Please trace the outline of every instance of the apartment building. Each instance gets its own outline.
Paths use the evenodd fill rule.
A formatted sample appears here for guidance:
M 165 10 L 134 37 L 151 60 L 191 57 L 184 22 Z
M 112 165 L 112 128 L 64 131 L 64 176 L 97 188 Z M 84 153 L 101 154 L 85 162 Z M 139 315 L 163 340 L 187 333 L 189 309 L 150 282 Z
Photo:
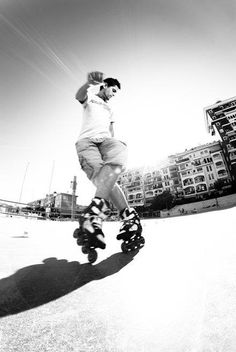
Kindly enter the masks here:
M 121 187 L 128 201 L 129 205 L 136 206 L 143 206 L 145 202 L 144 187 L 144 180 L 143 176 L 144 172 L 144 167 L 142 168 L 137 168 L 128 170 L 120 175 L 118 181 L 118 183 Z
M 64 193 L 56 193 L 55 191 L 55 193 L 47 195 L 45 198 L 39 199 L 32 202 L 28 203 L 28 205 L 33 206 L 39 206 L 48 209 L 54 208 L 58 210 L 61 214 L 65 215 L 69 215 L 73 212 L 71 211 L 76 208 L 76 202 L 77 196 L 73 196 L 72 194 Z
M 119 176 L 118 181 L 126 196 L 130 206 L 148 206 L 154 197 L 166 191 L 170 192 L 177 197 L 182 197 L 187 198 L 191 197 L 202 198 L 205 194 L 209 194 L 214 191 L 214 185 L 217 180 L 221 180 L 225 183 L 225 187 L 228 187 L 231 181 L 231 178 L 221 143 L 218 141 L 200 146 L 169 156 L 165 163 L 160 167 L 141 168 L 129 170 Z
M 204 108 L 204 113 L 206 125 L 208 132 L 214 135 L 217 130 L 222 142 L 222 149 L 228 165 L 232 180 L 236 182 L 236 97 L 232 98 L 218 102 L 213 105 Z
M 148 205 L 151 200 L 156 196 L 164 192 L 165 191 L 169 191 L 176 194 L 181 186 L 179 177 L 176 165 L 167 160 L 162 167 L 153 166 L 138 168 L 131 169 L 121 174 L 118 180 L 118 183 L 121 187 L 127 198 L 129 205 L 134 206 L 141 206 Z
M 221 144 L 218 140 L 217 142 L 210 143 L 193 148 L 182 153 L 176 154 L 170 157 L 175 163 L 178 169 L 178 173 L 180 178 L 181 188 L 180 193 L 185 197 L 195 196 L 197 198 L 201 198 L 201 196 L 207 193 L 210 194 L 214 189 L 214 185 L 217 180 L 223 180 L 226 187 L 230 184 L 231 179 L 227 164 L 222 148 Z

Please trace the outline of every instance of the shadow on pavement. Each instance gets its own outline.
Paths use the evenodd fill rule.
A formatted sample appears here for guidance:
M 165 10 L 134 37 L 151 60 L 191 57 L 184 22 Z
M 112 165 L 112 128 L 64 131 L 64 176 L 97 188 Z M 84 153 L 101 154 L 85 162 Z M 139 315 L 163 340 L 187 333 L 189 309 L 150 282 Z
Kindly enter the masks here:
M 116 273 L 132 261 L 137 252 L 134 252 L 129 254 L 117 253 L 104 260 L 96 265 L 87 264 L 81 264 L 75 261 L 69 263 L 66 259 L 49 258 L 45 259 L 42 264 L 38 264 L 26 267 L 19 270 L 14 274 L 6 278 L 0 279 L 0 317 L 18 313 L 34 308 L 59 298 L 69 293 L 94 280 L 99 280 Z

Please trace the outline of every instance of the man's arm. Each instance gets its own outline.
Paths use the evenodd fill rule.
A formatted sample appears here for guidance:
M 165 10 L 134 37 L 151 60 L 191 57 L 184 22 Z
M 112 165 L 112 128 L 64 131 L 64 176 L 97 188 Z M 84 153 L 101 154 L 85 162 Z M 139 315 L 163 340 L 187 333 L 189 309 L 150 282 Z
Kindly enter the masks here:
M 87 82 L 81 87 L 79 89 L 75 96 L 78 101 L 82 104 L 86 101 L 87 97 L 87 92 L 88 88 L 92 85 L 101 85 L 103 82 L 104 74 L 100 72 L 96 71 L 93 72 L 89 73 L 88 72 Z
M 87 91 L 90 86 L 90 84 L 88 82 L 83 85 L 83 86 L 79 88 L 78 92 L 76 94 L 75 98 L 82 104 L 86 101 L 87 97 Z
M 114 123 L 115 122 L 111 122 L 109 128 L 110 132 L 112 137 L 114 137 L 114 125 L 113 127 Z

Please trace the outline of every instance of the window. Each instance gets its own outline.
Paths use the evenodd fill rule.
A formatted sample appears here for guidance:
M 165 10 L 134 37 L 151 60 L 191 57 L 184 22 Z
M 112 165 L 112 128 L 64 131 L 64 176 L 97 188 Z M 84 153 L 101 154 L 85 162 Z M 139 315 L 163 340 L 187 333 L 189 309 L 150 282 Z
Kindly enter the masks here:
M 184 190 L 185 195 L 187 195 L 195 193 L 195 188 L 193 187 L 188 187 L 185 189 Z
M 214 164 L 218 167 L 219 167 L 223 165 L 223 162 L 222 161 L 218 161 Z
M 219 176 L 226 176 L 227 174 L 226 170 L 219 170 L 218 173 Z
M 184 187 L 185 186 L 193 184 L 193 179 L 191 178 L 187 178 L 189 179 L 185 179 L 183 182 Z
M 153 192 L 152 191 L 148 191 L 147 193 L 146 191 L 146 197 L 148 198 L 149 197 L 153 197 Z
M 201 185 L 197 185 L 196 190 L 196 192 L 200 193 L 198 192 L 203 192 L 207 190 L 207 188 L 206 184 L 199 184 Z
M 196 183 L 204 182 L 205 181 L 205 177 L 203 176 L 197 176 L 197 178 L 196 176 L 194 180 L 195 182 Z

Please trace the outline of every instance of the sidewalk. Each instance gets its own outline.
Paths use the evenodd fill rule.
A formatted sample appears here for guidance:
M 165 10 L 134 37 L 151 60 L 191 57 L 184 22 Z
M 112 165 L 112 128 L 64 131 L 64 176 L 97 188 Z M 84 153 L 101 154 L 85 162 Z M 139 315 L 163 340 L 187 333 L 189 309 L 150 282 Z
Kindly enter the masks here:
M 81 253 L 72 236 L 75 223 L 44 222 L 24 220 L 20 226 L 13 221 L 0 218 L 0 340 L 1 352 L 127 352 L 197 352 L 214 351 L 235 352 L 236 340 L 235 326 L 236 322 L 236 241 L 235 230 L 236 207 L 222 211 L 199 214 L 193 216 L 143 221 L 144 235 L 146 239 L 146 246 L 138 253 L 127 255 L 120 252 L 120 243 L 114 239 L 120 224 L 113 222 L 106 223 L 104 227 L 107 243 L 107 250 L 99 252 L 99 260 L 93 265 L 87 264 L 85 256 Z

